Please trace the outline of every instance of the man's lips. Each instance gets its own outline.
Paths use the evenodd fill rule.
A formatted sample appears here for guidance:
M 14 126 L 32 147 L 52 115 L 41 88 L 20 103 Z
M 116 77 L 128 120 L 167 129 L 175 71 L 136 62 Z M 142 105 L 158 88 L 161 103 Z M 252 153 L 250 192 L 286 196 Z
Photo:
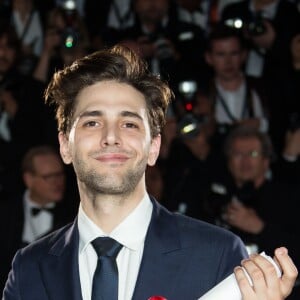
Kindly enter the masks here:
M 126 155 L 122 154 L 118 154 L 114 153 L 116 154 L 106 154 L 100 155 L 96 157 L 97 160 L 103 162 L 124 162 L 130 158 Z

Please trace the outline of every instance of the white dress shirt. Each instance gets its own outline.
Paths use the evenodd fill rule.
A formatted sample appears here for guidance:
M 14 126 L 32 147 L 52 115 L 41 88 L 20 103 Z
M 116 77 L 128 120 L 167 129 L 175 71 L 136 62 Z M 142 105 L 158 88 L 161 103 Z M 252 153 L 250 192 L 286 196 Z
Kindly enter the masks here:
M 23 22 L 18 12 L 14 10 L 12 17 L 12 22 L 17 33 L 19 38 L 21 38 L 25 29 L 26 29 L 26 23 L 29 22 L 28 27 L 24 36 L 22 42 L 25 45 L 32 46 L 33 53 L 38 56 L 40 55 L 43 47 L 43 31 L 41 22 L 40 17 L 37 11 L 33 11 L 31 19 L 29 19 L 30 15 L 27 16 L 26 22 Z
M 53 215 L 49 211 L 43 210 L 39 212 L 35 217 L 31 213 L 31 208 L 42 208 L 38 204 L 34 203 L 30 198 L 28 189 L 24 194 L 23 200 L 24 206 L 24 224 L 22 237 L 22 241 L 26 243 L 30 243 L 35 240 L 47 233 L 52 229 L 53 225 Z M 55 203 L 49 203 L 43 207 L 49 208 L 53 208 L 55 205 Z
M 230 91 L 223 89 L 221 85 L 216 82 L 216 86 L 218 93 L 224 101 L 229 111 L 233 117 L 237 120 L 242 120 L 248 117 L 247 116 L 243 116 L 244 110 L 246 103 L 246 85 L 244 81 L 238 89 L 234 91 Z M 251 90 L 251 95 L 253 102 L 253 111 L 254 117 L 260 119 L 260 124 L 259 128 L 261 132 L 266 132 L 268 129 L 268 122 L 264 115 L 263 108 L 258 95 L 255 91 Z M 227 124 L 232 124 L 233 122 L 224 108 L 217 96 L 216 106 L 215 111 L 215 116 L 218 123 Z
M 134 15 L 132 12 L 131 5 L 131 1 L 129 0 L 115 0 L 111 1 L 110 9 L 108 14 L 108 18 L 107 25 L 110 27 L 118 29 L 123 29 L 132 26 L 134 23 Z
M 123 247 L 117 257 L 117 263 L 119 274 L 119 279 L 118 300 L 130 300 L 133 294 L 143 253 L 145 238 L 151 218 L 153 207 L 147 193 L 139 204 L 130 215 L 117 226 L 108 236 L 119 242 Z M 90 300 L 91 296 L 93 276 L 97 263 L 97 255 L 91 243 L 96 238 L 102 236 L 107 236 L 85 213 L 80 204 L 78 215 L 79 243 L 79 273 L 83 300 Z

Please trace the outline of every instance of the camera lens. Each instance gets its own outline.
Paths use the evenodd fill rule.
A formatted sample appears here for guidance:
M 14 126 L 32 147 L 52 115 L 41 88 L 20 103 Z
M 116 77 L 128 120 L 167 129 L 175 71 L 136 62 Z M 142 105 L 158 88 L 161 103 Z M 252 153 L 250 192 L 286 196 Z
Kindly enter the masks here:
M 78 39 L 78 35 L 76 31 L 73 28 L 69 27 L 71 28 L 66 28 L 62 35 L 63 47 L 67 49 L 71 49 L 75 47 L 77 45 Z

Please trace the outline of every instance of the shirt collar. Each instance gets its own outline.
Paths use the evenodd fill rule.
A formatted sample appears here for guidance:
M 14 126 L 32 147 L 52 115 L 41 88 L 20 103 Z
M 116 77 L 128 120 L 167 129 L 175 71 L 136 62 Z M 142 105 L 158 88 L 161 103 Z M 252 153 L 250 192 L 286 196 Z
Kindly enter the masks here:
M 148 195 L 146 193 L 142 200 L 138 205 L 108 236 L 113 238 L 125 247 L 135 251 L 139 248 L 140 244 L 144 242 L 147 231 L 151 218 L 153 207 Z M 78 217 L 79 243 L 79 253 L 85 250 L 92 240 L 100 236 L 107 236 L 107 234 L 92 221 L 86 214 L 83 209 L 81 205 L 79 207 Z

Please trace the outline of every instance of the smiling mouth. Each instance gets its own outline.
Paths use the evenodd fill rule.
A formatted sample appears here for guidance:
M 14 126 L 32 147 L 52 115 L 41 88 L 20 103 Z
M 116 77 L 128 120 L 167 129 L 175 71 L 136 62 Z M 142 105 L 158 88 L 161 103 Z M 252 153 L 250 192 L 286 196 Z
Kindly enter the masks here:
M 107 154 L 97 157 L 96 159 L 101 162 L 114 163 L 120 163 L 124 162 L 128 160 L 128 157 L 124 155 L 120 154 Z

